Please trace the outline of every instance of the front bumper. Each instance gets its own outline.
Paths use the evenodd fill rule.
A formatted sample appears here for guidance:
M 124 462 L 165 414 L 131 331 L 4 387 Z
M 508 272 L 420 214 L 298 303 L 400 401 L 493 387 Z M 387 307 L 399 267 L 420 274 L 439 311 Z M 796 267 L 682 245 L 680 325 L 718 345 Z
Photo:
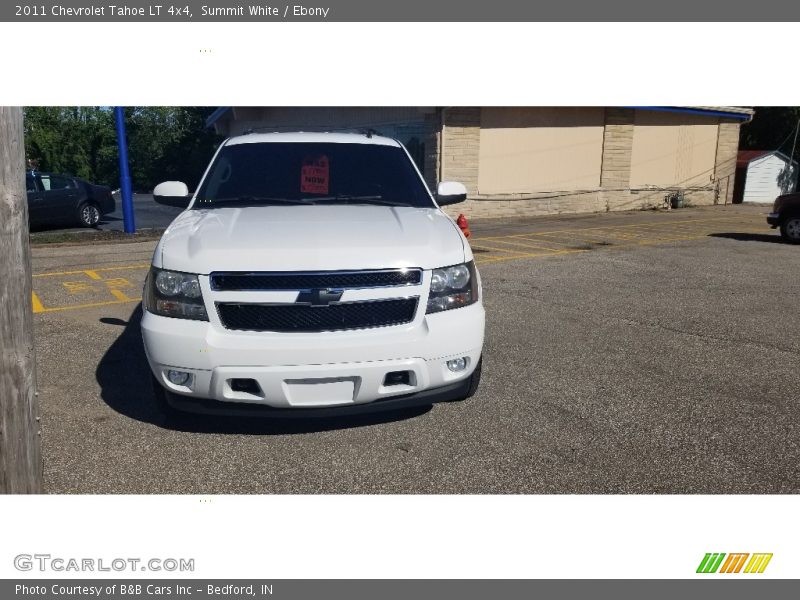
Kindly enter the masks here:
M 459 386 L 469 379 L 480 359 L 484 332 L 484 310 L 481 301 L 470 306 L 431 315 L 418 315 L 413 322 L 406 325 L 362 330 L 320 333 L 262 333 L 225 330 L 215 322 L 201 322 L 157 316 L 145 311 L 141 322 L 146 354 L 153 374 L 162 386 L 174 394 L 172 401 L 180 405 L 175 408 L 197 412 L 212 412 L 205 400 L 229 403 L 233 413 L 248 408 L 297 411 L 307 414 L 309 410 L 346 409 L 352 414 L 358 406 L 374 403 L 383 405 L 389 401 L 427 403 L 436 401 L 434 391 L 438 390 L 446 396 L 460 393 Z M 169 369 L 189 372 L 193 378 L 188 386 L 177 386 L 167 379 Z M 446 366 L 447 360 L 461 357 L 468 359 L 464 371 L 452 372 Z M 398 371 L 407 373 L 406 380 L 399 384 L 387 384 L 386 375 Z M 238 380 L 254 380 L 258 390 L 241 391 Z
M 780 214 L 774 212 L 767 215 L 767 223 L 773 228 L 780 226 Z
M 403 394 L 365 403 L 311 408 L 278 408 L 264 404 L 251 404 L 239 402 L 222 402 L 214 400 L 174 395 L 169 395 L 166 400 L 172 407 L 183 412 L 206 415 L 214 415 L 240 417 L 293 418 L 326 418 L 345 417 L 426 406 L 434 403 L 458 400 L 466 397 L 469 387 L 469 379 L 437 388 L 409 394 Z

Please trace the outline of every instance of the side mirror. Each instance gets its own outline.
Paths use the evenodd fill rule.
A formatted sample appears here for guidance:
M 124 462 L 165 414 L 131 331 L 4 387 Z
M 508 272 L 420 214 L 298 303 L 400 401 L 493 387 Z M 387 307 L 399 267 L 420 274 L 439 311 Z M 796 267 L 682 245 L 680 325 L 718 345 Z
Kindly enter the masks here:
M 153 195 L 155 202 L 164 205 L 179 208 L 186 208 L 191 200 L 191 196 L 185 183 L 176 181 L 168 181 L 158 184 L 153 191 Z
M 441 206 L 459 203 L 465 201 L 467 198 L 467 189 L 463 184 L 456 182 L 441 182 L 438 184 L 436 197 L 438 205 Z

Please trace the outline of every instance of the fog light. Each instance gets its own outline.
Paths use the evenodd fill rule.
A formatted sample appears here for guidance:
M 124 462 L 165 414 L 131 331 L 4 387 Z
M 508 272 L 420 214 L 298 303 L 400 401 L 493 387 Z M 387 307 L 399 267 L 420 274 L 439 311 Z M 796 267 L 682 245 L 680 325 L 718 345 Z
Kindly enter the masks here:
M 448 360 L 446 363 L 448 369 L 453 372 L 458 372 L 462 371 L 466 368 L 467 364 L 467 357 L 461 357 L 454 359 Z
M 173 384 L 177 386 L 189 386 L 192 377 L 190 373 L 181 371 L 171 370 L 167 370 L 167 376 L 168 380 Z

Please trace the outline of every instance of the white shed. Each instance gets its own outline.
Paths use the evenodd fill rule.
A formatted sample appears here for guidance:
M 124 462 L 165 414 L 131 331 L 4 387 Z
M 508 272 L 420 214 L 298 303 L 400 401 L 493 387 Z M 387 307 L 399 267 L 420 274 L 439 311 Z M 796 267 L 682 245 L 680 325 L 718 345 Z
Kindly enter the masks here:
M 778 151 L 748 151 L 739 151 L 737 161 L 736 184 L 738 188 L 735 193 L 736 201 L 747 203 L 772 203 L 777 196 L 795 191 L 797 181 L 798 165 L 797 161 L 793 159 L 791 170 L 789 166 L 789 157 Z

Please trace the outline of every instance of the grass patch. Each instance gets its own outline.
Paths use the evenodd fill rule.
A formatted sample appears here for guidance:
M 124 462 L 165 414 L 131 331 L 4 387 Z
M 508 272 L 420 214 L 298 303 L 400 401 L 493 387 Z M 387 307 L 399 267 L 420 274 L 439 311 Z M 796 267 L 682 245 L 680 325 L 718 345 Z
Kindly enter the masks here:
M 124 243 L 159 240 L 164 231 L 163 227 L 156 229 L 144 229 L 132 234 L 117 231 L 97 230 L 89 229 L 82 231 L 43 231 L 30 233 L 30 242 L 32 246 L 47 245 L 84 245 L 102 243 Z

